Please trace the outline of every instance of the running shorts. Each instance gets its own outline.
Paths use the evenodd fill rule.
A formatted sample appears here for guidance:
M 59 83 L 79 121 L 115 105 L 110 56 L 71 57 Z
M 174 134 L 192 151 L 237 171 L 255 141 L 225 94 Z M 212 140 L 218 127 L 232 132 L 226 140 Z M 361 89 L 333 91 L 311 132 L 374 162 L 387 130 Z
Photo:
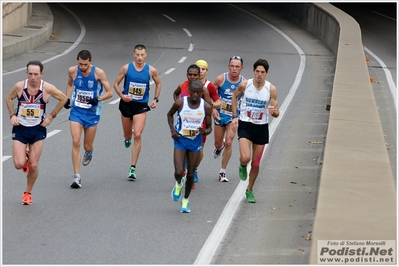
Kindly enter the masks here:
M 180 136 L 179 138 L 175 139 L 174 140 L 174 148 L 184 151 L 194 152 L 198 152 L 201 151 L 202 147 L 202 138 L 200 134 L 198 135 L 197 135 L 195 139 L 191 139 Z
M 72 107 L 69 118 L 70 121 L 72 121 L 80 123 L 85 129 L 91 127 L 95 126 L 99 123 L 100 119 L 100 115 L 96 115 L 96 113 L 92 111 L 87 110 L 84 110 L 77 108 Z
M 17 140 L 24 144 L 33 144 L 38 141 L 43 140 L 46 138 L 47 134 L 47 128 L 39 125 L 31 127 L 28 127 L 21 125 L 17 126 L 13 126 L 12 131 L 12 140 Z
M 269 142 L 269 133 L 268 124 L 263 124 L 259 125 L 239 120 L 238 131 L 237 130 L 238 139 L 243 138 L 245 138 L 249 140 L 254 144 L 261 145 L 268 144 Z

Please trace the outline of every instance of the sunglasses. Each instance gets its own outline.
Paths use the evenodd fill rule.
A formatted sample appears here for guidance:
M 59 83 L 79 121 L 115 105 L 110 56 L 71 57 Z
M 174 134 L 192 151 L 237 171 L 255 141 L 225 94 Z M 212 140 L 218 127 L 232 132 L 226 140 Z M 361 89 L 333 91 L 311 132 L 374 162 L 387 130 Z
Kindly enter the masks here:
M 240 62 L 243 63 L 243 59 L 239 56 L 235 55 L 237 56 L 232 56 L 229 61 L 229 62 L 234 59 L 242 61 Z

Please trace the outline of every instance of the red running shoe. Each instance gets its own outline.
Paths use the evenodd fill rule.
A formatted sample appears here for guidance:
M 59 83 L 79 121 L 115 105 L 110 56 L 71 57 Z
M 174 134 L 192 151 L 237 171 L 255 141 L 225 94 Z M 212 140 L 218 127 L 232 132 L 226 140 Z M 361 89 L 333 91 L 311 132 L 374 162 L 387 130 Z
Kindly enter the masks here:
M 30 205 L 32 204 L 32 200 L 31 193 L 25 192 L 24 193 L 22 196 L 22 204 L 25 205 Z

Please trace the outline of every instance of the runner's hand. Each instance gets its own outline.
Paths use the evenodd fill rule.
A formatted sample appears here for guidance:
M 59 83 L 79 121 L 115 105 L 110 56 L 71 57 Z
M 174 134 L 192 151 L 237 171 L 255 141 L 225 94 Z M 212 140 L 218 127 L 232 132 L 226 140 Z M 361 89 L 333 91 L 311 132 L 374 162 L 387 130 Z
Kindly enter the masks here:
M 88 104 L 91 104 L 93 106 L 97 106 L 99 101 L 98 98 L 91 98 L 88 102 Z
M 71 108 L 70 104 L 70 100 L 68 97 L 68 99 L 64 106 L 65 109 L 70 109 Z

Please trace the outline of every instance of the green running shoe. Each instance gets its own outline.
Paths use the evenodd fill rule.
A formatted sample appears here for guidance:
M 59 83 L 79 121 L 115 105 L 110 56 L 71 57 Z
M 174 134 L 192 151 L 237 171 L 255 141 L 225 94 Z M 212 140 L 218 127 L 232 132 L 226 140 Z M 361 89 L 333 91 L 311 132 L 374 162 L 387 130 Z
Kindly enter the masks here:
M 124 144 L 126 148 L 129 148 L 131 146 L 132 142 L 131 140 L 124 140 Z
M 256 203 L 256 200 L 253 194 L 252 190 L 248 190 L 247 188 L 245 195 L 246 193 L 246 199 L 248 203 Z
M 242 166 L 240 163 L 239 170 L 239 176 L 242 181 L 245 181 L 247 178 L 247 168 L 246 166 Z
M 128 178 L 129 180 L 134 181 L 136 179 L 136 175 L 135 174 L 136 168 L 132 166 L 131 166 L 129 171 Z

